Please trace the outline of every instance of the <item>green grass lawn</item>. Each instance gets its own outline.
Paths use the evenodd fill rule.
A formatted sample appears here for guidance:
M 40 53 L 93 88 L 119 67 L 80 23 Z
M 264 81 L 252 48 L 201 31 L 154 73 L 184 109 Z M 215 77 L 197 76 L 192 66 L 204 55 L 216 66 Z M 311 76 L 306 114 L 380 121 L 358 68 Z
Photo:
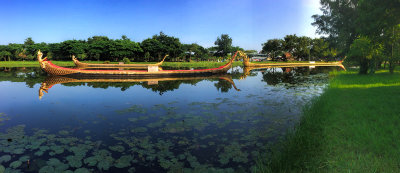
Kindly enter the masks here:
M 353 71 L 332 73 L 332 78 L 329 88 L 306 109 L 300 122 L 293 132 L 289 132 L 287 137 L 275 151 L 272 155 L 272 159 L 268 161 L 258 165 L 258 172 L 400 172 L 400 72 L 398 69 L 395 74 L 391 75 L 386 71 L 379 71 L 373 75 L 359 75 Z

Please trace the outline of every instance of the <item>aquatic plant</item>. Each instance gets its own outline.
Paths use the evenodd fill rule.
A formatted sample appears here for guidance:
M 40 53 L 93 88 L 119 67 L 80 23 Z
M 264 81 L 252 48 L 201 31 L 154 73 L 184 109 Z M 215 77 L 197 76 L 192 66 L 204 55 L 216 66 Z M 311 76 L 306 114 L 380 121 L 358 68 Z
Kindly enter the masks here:
M 19 161 L 24 162 L 28 161 L 30 157 L 28 156 L 23 156 L 19 158 Z
M 130 166 L 130 163 L 133 159 L 133 157 L 129 155 L 123 155 L 125 156 L 121 156 L 119 159 L 115 160 L 115 167 L 120 168 L 124 168 Z
M 5 162 L 7 162 L 11 160 L 11 156 L 9 155 L 4 155 L 0 157 L 0 163 Z
M 224 152 L 218 156 L 219 158 L 219 162 L 224 165 L 228 163 L 231 160 L 238 163 L 244 163 L 248 162 L 248 153 L 241 151 L 241 147 L 238 142 L 234 142 L 229 145 L 224 147 Z
M 7 114 L 1 113 L 0 114 L 0 123 L 4 122 L 5 121 L 9 120 L 11 119 L 7 116 L 5 115 Z
M 54 173 L 55 171 L 55 169 L 51 166 L 45 166 L 41 168 L 40 167 L 39 173 Z
M 11 162 L 9 166 L 9 167 L 14 168 L 19 168 L 17 167 L 21 166 L 22 162 L 18 160 L 17 161 Z
M 145 109 L 144 109 L 142 105 L 132 105 L 131 107 L 121 110 L 119 110 L 115 111 L 119 114 L 125 114 L 133 112 L 138 113 L 144 114 L 148 111 Z
M 67 156 L 66 159 L 67 160 L 69 165 L 72 167 L 78 168 L 82 166 L 82 162 L 81 160 L 82 158 L 77 156 L 69 155 L 71 156 Z
M 75 170 L 74 173 L 90 173 L 90 171 L 88 169 L 84 168 L 79 168 Z
M 58 132 L 60 133 L 58 134 L 63 135 L 68 135 L 70 133 L 66 130 L 62 130 Z
M 126 149 L 124 147 L 120 145 L 115 145 L 117 146 L 109 146 L 109 149 L 112 151 L 120 152 L 120 153 L 124 151 Z

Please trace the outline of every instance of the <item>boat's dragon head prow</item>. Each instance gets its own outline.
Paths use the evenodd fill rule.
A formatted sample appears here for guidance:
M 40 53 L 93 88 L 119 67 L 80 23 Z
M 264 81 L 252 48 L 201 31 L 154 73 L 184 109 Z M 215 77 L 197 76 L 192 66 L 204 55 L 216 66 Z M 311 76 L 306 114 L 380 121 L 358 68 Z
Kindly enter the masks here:
M 159 66 L 163 64 L 164 60 L 170 55 L 166 54 L 162 60 L 161 62 L 160 60 L 160 62 L 155 65 L 158 65 Z
M 74 63 L 78 62 L 77 57 L 76 59 L 75 55 L 72 55 L 72 59 Z
M 44 92 L 48 93 L 48 88 L 46 84 L 44 83 L 42 83 L 42 85 L 39 89 L 39 100 L 41 100 L 44 94 Z
M 41 68 L 44 69 L 46 65 L 45 61 L 47 61 L 47 57 L 46 56 L 43 60 L 42 58 L 43 54 L 39 49 L 37 53 L 37 58 L 39 62 Z
M 238 56 L 243 58 L 243 65 L 246 66 L 244 67 L 249 66 L 249 62 L 250 62 L 249 58 L 245 52 L 241 51 L 237 51 L 238 55 Z

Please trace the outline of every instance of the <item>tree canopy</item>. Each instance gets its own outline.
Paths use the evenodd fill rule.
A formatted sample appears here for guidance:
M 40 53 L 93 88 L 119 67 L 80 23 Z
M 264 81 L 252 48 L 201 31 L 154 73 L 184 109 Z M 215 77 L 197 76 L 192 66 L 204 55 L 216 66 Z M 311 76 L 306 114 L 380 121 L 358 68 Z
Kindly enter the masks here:
M 225 56 L 232 51 L 232 38 L 227 34 L 222 34 L 221 36 L 217 37 L 217 40 L 213 43 L 216 45 L 217 49 L 217 55 L 220 56 Z
M 317 38 L 313 39 L 309 37 L 303 36 L 300 37 L 294 34 L 295 35 L 287 35 L 282 39 L 271 39 L 266 42 L 262 44 L 262 53 L 268 54 L 270 57 L 275 58 L 278 56 L 284 56 L 289 52 L 295 59 L 300 60 L 329 60 L 334 58 L 337 56 L 336 49 L 332 48 L 326 40 L 322 38 Z
M 323 15 L 313 15 L 314 21 L 313 25 L 318 27 L 317 33 L 329 35 L 328 38 L 330 45 L 338 49 L 338 52 L 343 55 L 348 55 L 353 57 L 357 47 L 363 42 L 367 40 L 371 42 L 373 52 L 375 52 L 372 57 L 362 57 L 370 62 L 366 63 L 358 60 L 360 67 L 360 73 L 365 74 L 369 70 L 365 70 L 365 68 L 372 68 L 372 72 L 383 60 L 389 61 L 389 67 L 393 72 L 394 66 L 394 61 L 398 61 L 398 57 L 393 53 L 396 48 L 396 43 L 394 35 L 399 31 L 395 29 L 400 23 L 400 1 L 396 0 L 321 0 L 322 9 Z

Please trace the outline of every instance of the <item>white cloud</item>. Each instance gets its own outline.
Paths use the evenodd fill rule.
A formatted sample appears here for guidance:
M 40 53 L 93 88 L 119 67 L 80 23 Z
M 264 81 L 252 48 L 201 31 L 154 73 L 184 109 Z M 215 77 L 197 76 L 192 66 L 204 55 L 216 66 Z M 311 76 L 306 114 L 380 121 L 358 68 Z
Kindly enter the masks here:
M 321 8 L 320 1 L 321 0 L 302 0 L 304 7 L 311 9 L 313 9 L 313 11 L 319 11 L 320 6 Z
M 301 33 L 306 36 L 313 37 L 319 37 L 321 36 L 315 33 L 316 29 L 316 27 L 314 27 L 310 24 L 314 21 L 311 16 L 317 14 L 322 14 L 321 9 L 320 11 L 321 6 L 320 4 L 320 0 L 301 0 L 302 2 L 302 11 L 304 24 L 301 30 L 302 30 Z

